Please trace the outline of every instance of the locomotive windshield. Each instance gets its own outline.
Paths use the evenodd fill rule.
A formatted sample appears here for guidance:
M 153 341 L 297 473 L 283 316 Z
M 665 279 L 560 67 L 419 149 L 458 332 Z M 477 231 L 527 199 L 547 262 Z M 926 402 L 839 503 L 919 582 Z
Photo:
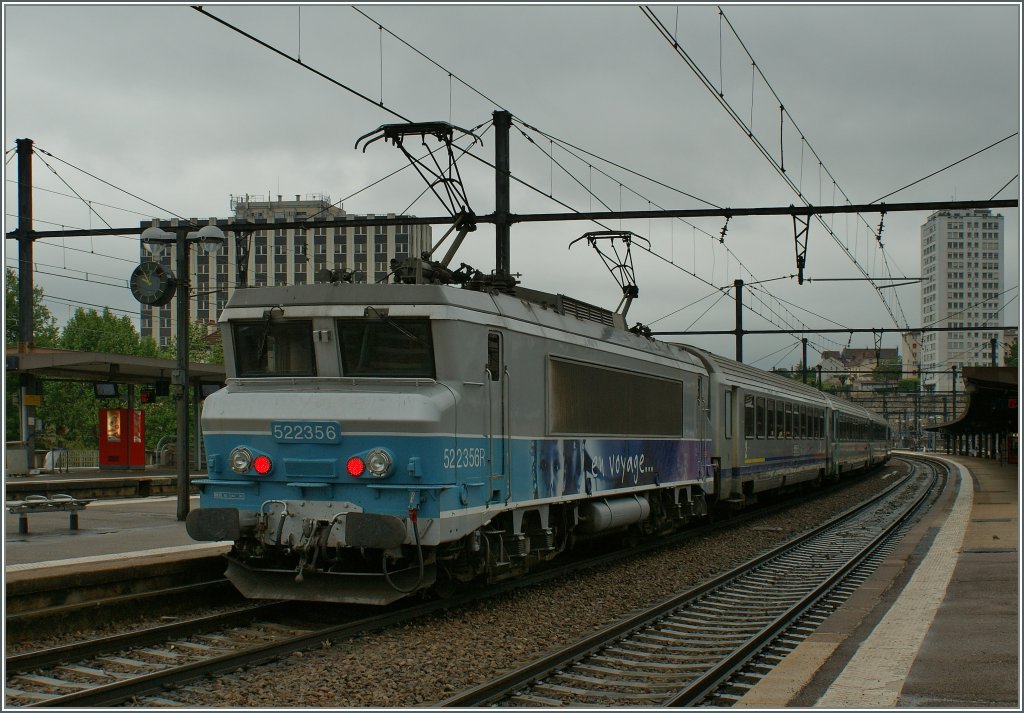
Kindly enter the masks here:
M 434 378 L 435 374 L 430 325 L 429 320 L 424 318 L 391 318 L 384 316 L 380 319 L 345 319 L 337 321 L 343 372 L 345 376 L 370 377 Z
M 307 320 L 275 321 L 268 319 L 248 322 L 236 322 L 232 324 L 233 341 L 236 358 L 236 372 L 239 377 L 316 376 L 312 332 L 312 322 Z

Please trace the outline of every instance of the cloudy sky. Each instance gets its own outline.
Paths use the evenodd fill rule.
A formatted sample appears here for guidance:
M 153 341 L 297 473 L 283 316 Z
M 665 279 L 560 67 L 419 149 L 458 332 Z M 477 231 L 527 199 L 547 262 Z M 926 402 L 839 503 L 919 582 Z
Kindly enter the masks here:
M 697 69 L 691 68 L 638 5 L 290 5 L 204 5 L 205 10 L 278 49 L 286 58 L 185 5 L 4 5 L 5 230 L 17 227 L 15 138 L 30 138 L 44 151 L 34 163 L 35 229 L 129 227 L 152 217 L 228 217 L 231 196 L 326 195 L 352 213 L 444 214 L 412 169 L 362 191 L 408 162 L 384 141 L 356 151 L 355 139 L 387 122 L 442 120 L 479 133 L 474 155 L 493 162 L 492 111 L 504 107 L 516 117 L 511 143 L 513 213 L 578 211 L 772 207 L 803 203 L 729 112 L 745 125 L 812 205 L 961 200 L 1013 199 L 1020 195 L 1020 5 L 722 5 L 656 5 L 650 10 Z M 868 282 L 842 278 L 920 276 L 919 229 L 927 213 L 888 213 L 878 242 L 879 213 L 857 216 L 828 216 L 810 225 L 804 285 L 797 285 L 792 218 L 733 218 L 722 242 L 723 218 L 516 224 L 512 229 L 512 266 L 527 287 L 572 295 L 614 309 L 620 290 L 592 249 L 569 243 L 592 229 L 632 230 L 652 245 L 633 254 L 640 294 L 628 317 L 662 331 L 733 329 L 734 303 L 720 290 L 739 278 L 748 283 L 746 329 L 920 327 L 920 286 L 914 284 L 876 292 Z M 138 237 L 53 239 L 35 244 L 36 284 L 44 289 L 50 310 L 63 322 L 77 303 L 138 315 L 126 282 L 138 259 Z M 1019 322 L 1019 211 L 999 209 L 1006 222 L 1005 325 Z M 765 368 L 795 365 L 800 355 L 798 337 L 747 336 L 744 360 Z M 458 163 L 475 213 L 494 211 L 494 173 L 468 155 Z M 486 272 L 494 267 L 493 228 L 481 224 L 456 258 Z M 872 346 L 871 334 L 811 335 L 810 360 L 822 349 Z M 687 340 L 732 356 L 732 337 L 692 336 Z M 1002 140 L 998 145 L 905 190 L 895 191 Z M 16 244 L 5 240 L 5 265 L 16 265 Z M 897 337 L 887 334 L 882 346 L 897 347 Z

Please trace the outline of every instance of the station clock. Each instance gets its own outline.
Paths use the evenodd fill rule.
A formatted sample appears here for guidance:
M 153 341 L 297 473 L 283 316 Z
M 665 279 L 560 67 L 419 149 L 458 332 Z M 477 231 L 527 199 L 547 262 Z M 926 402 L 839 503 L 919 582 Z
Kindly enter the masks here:
M 140 303 L 153 306 L 162 306 L 167 304 L 175 294 L 177 283 L 176 278 L 165 268 L 157 262 L 147 261 L 140 264 L 132 273 L 129 283 L 132 294 Z

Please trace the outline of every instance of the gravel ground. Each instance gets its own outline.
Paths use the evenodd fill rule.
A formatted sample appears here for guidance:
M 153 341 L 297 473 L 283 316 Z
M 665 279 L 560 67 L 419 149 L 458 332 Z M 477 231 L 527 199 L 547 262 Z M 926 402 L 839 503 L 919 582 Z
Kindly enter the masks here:
M 601 570 L 568 576 L 545 584 L 508 593 L 479 604 L 434 616 L 424 621 L 338 643 L 324 642 L 319 650 L 296 653 L 279 662 L 212 679 L 174 693 L 174 698 L 195 707 L 424 707 L 532 660 L 553 647 L 558 647 L 742 563 L 844 511 L 894 482 L 894 478 L 882 479 L 888 468 L 860 483 L 792 512 L 764 517 L 731 531 L 701 538 Z
M 63 646 L 85 640 L 113 636 L 119 634 L 214 614 L 231 609 L 236 609 L 237 605 L 214 606 L 198 605 L 191 601 L 183 599 L 175 611 L 181 611 L 178 615 L 171 614 L 158 616 L 140 614 L 121 617 L 116 621 L 95 625 L 86 631 L 80 628 L 50 631 L 60 626 L 46 623 L 44 632 L 30 636 L 22 634 L 22 638 L 15 639 L 9 636 L 5 639 L 4 646 L 5 656 L 9 656 Z

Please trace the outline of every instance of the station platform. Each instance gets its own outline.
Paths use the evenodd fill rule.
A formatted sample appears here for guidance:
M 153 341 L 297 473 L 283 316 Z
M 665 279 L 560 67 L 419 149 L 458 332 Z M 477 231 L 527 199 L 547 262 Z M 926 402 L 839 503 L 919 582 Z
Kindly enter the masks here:
M 1021 710 L 1020 611 L 1020 470 L 988 459 L 928 454 L 958 466 L 959 480 L 946 489 L 938 504 L 906 535 L 898 548 L 852 597 L 735 705 L 750 708 L 997 708 Z
M 4 584 L 18 583 L 31 579 L 52 577 L 60 573 L 72 576 L 76 573 L 213 556 L 230 550 L 230 543 L 197 543 L 187 535 L 183 521 L 177 521 L 176 471 L 174 467 L 150 465 L 142 469 L 100 469 L 96 467 L 73 468 L 56 472 L 33 472 L 29 475 L 5 476 L 5 501 L 18 501 L 34 494 L 53 498 L 57 493 L 91 501 L 78 515 L 79 529 L 71 530 L 67 512 L 41 512 L 28 514 L 28 533 L 19 533 L 19 518 L 4 509 Z M 206 477 L 205 472 L 192 469 L 189 476 L 193 481 Z M 189 498 L 190 508 L 198 508 L 198 495 Z M 163 494 L 136 497 L 140 492 Z
M 1017 466 L 979 458 L 926 454 L 955 464 L 959 475 L 928 514 L 904 537 L 898 548 L 855 594 L 735 705 L 750 708 L 895 708 L 899 707 L 990 708 L 1020 709 L 1020 472 Z M 66 512 L 31 514 L 28 534 L 18 534 L 18 518 L 5 512 L 4 583 L 96 568 L 129 566 L 133 562 L 201 557 L 228 551 L 230 543 L 196 543 L 187 535 L 183 522 L 176 520 L 177 500 L 173 495 L 142 498 L 95 500 L 80 514 L 80 530 L 69 530 Z M 198 508 L 198 497 L 191 497 L 190 508 Z

